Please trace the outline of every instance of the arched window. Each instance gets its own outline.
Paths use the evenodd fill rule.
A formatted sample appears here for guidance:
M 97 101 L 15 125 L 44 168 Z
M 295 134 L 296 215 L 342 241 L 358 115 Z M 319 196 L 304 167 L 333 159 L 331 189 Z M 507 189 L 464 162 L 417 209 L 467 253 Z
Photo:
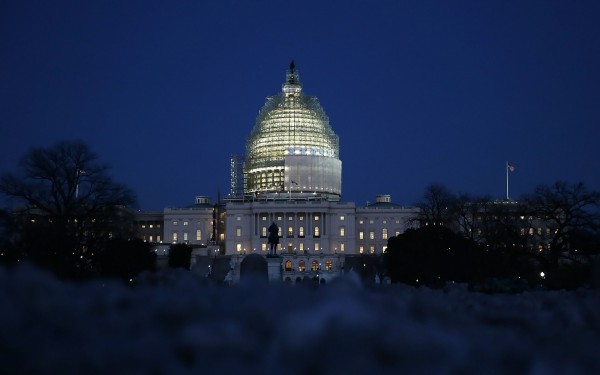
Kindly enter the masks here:
M 299 261 L 298 266 L 298 271 L 303 272 L 305 271 L 306 265 L 304 260 L 300 260 L 302 261 Z
M 285 271 L 291 271 L 292 269 L 292 262 L 291 260 L 287 260 L 286 262 L 285 260 Z
M 311 264 L 311 270 L 314 271 L 318 271 L 319 269 L 319 265 L 318 261 L 314 260 L 313 260 Z
M 325 262 L 325 268 L 327 271 L 331 271 L 332 269 L 332 261 L 329 259 L 328 258 Z

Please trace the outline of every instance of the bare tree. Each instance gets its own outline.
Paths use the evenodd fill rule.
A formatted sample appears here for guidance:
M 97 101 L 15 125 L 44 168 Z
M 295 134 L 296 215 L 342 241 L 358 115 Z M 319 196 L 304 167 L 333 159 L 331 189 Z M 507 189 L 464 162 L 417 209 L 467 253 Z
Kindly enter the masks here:
M 62 141 L 48 148 L 33 148 L 20 160 L 18 173 L 4 174 L 0 179 L 0 192 L 13 200 L 13 212 L 19 224 L 13 236 L 15 246 L 20 248 L 24 255 L 56 268 L 73 267 L 82 271 L 93 262 L 94 251 L 99 251 L 102 244 L 110 238 L 128 236 L 131 228 L 128 208 L 135 204 L 136 200 L 133 192 L 122 184 L 114 182 L 108 174 L 108 166 L 98 163 L 97 156 L 81 141 Z
M 421 199 L 415 205 L 420 209 L 419 216 L 420 225 L 448 225 L 452 223 L 454 218 L 454 208 L 457 199 L 453 193 L 441 184 L 431 184 L 426 189 Z
M 559 258 L 571 250 L 572 235 L 582 231 L 597 231 L 600 224 L 600 215 L 598 209 L 600 205 L 600 192 L 588 190 L 582 182 L 572 184 L 562 181 L 557 181 L 552 186 L 541 185 L 536 188 L 533 194 L 525 197 L 524 201 L 538 220 L 547 223 L 551 237 L 549 241 L 550 253 L 555 266 Z

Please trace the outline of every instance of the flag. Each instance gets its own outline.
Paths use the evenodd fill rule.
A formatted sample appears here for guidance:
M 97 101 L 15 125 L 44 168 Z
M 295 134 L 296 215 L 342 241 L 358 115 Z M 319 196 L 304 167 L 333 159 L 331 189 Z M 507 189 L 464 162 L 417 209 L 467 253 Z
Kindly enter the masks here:
M 513 172 L 514 172 L 515 168 L 512 164 L 508 163 L 507 162 L 507 167 L 508 171 Z

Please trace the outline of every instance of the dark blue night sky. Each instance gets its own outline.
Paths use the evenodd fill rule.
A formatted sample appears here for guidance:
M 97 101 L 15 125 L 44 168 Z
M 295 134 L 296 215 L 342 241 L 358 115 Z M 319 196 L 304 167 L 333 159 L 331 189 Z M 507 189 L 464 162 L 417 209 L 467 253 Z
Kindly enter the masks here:
M 585 182 L 590 188 L 600 190 L 600 1 L 303 1 L 10 1 L 0 4 L 0 173 L 15 169 L 19 158 L 32 146 L 49 146 L 59 139 L 82 139 L 112 167 L 113 176 L 137 192 L 142 210 L 191 204 L 195 195 L 215 196 L 229 193 L 229 155 L 241 153 L 266 97 L 279 93 L 290 61 L 294 58 L 306 94 L 318 96 L 339 139 L 343 169 L 343 200 L 364 204 L 378 194 L 391 194 L 394 202 L 409 205 L 419 198 L 428 184 L 438 182 L 457 192 L 491 195 L 501 199 L 505 194 L 505 161 L 511 162 L 517 169 L 510 176 L 511 196 L 516 198 L 539 185 L 561 180 Z

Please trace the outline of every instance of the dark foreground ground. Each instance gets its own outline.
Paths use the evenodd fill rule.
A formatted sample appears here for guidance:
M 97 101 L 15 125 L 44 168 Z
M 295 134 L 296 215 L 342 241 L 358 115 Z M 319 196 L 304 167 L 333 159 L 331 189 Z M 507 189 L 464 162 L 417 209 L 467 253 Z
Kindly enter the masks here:
M 249 283 L 232 287 L 207 286 L 187 272 L 170 273 L 157 280 L 130 287 L 111 282 L 76 285 L 59 282 L 47 274 L 25 266 L 10 271 L 0 268 L 0 372 L 7 374 L 32 373 L 55 374 L 193 374 L 220 373 L 263 374 L 418 373 L 471 374 L 600 374 L 600 292 L 592 290 L 527 292 L 515 295 L 488 295 L 469 292 L 459 286 L 438 290 L 400 286 L 365 288 L 351 276 L 314 290 L 298 286 L 275 286 Z

